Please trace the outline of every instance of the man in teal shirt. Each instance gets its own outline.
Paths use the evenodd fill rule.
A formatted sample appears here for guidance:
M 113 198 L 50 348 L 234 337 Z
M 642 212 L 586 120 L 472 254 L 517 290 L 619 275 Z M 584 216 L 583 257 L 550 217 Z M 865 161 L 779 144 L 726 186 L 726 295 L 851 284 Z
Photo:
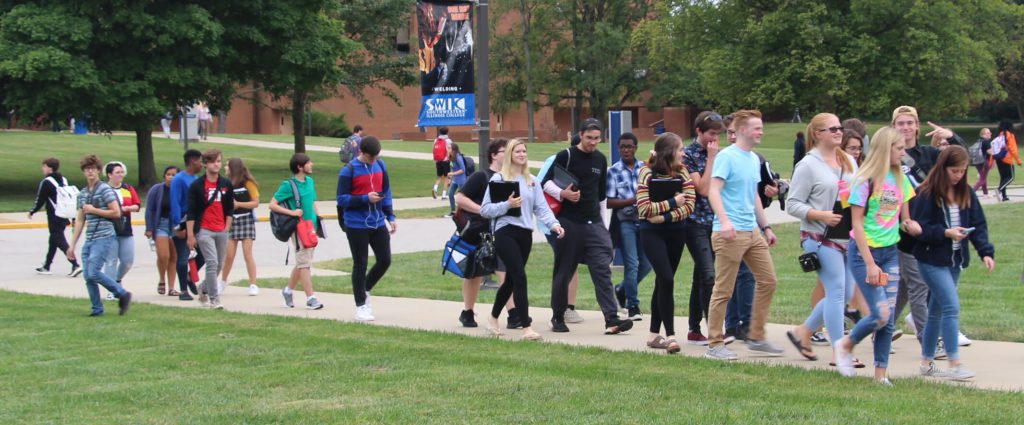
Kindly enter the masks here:
M 316 195 L 314 180 L 310 176 L 313 172 L 313 162 L 307 154 L 297 153 L 292 156 L 289 166 L 294 177 L 284 180 L 271 200 L 269 208 L 276 213 L 298 217 L 304 220 L 310 220 L 316 223 L 319 215 L 315 205 Z M 295 266 L 289 278 L 288 284 L 281 292 L 287 307 L 293 308 L 293 290 L 300 281 L 307 298 L 306 305 L 308 309 L 318 310 L 323 308 L 323 304 L 319 302 L 313 291 L 311 279 L 311 267 L 315 248 L 304 248 L 295 240 L 297 248 Z M 300 198 L 297 206 L 292 186 L 293 182 L 296 187 Z

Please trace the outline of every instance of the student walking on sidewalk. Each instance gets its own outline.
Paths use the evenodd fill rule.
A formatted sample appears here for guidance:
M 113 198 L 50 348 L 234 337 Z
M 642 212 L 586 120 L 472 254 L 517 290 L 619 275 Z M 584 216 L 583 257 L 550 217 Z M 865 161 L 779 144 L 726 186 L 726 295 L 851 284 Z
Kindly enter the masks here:
M 165 181 L 152 186 L 147 195 L 147 207 L 145 215 L 145 221 L 146 229 L 145 236 L 153 241 L 157 256 L 158 286 L 157 291 L 159 295 L 180 296 L 179 292 L 173 288 L 177 274 L 176 267 L 177 254 L 171 239 L 174 233 L 170 218 L 170 184 L 174 177 L 180 170 L 177 166 L 172 165 L 165 168 L 163 175 Z
M 346 234 L 353 259 L 352 282 L 354 300 L 357 307 L 356 320 L 363 321 L 375 320 L 369 299 L 371 291 L 387 271 L 391 263 L 390 237 L 397 231 L 397 227 L 387 166 L 379 157 L 382 145 L 375 136 L 367 136 L 361 140 L 358 157 L 340 170 L 337 189 L 337 205 L 345 209 L 343 219 L 347 229 Z M 368 273 L 368 248 L 373 250 L 376 262 Z
M 105 171 L 108 183 L 118 197 L 121 209 L 120 225 L 115 226 L 116 242 L 115 248 L 109 253 L 105 267 L 105 273 L 111 276 L 120 284 L 124 277 L 134 264 L 135 250 L 134 239 L 131 222 L 131 213 L 141 211 L 141 200 L 133 186 L 124 182 L 127 170 L 125 165 L 117 160 L 105 164 Z M 114 295 L 108 293 L 107 299 L 112 300 Z
M 29 220 L 39 209 L 45 208 L 49 233 L 48 250 L 44 262 L 41 267 L 36 268 L 37 273 L 45 275 L 51 274 L 51 265 L 58 250 L 66 255 L 68 244 L 64 233 L 69 223 L 67 219 L 57 216 L 55 210 L 58 188 L 69 184 L 66 178 L 59 173 L 60 161 L 56 158 L 51 157 L 43 160 L 41 167 L 44 178 L 39 184 L 37 191 L 34 207 L 28 213 Z M 71 265 L 71 270 L 67 275 L 71 277 L 77 277 L 83 272 L 77 261 L 69 258 L 68 260 Z
M 930 293 L 928 316 L 923 332 L 920 375 L 942 377 L 954 380 L 967 380 L 975 374 L 962 366 L 958 350 L 960 345 L 953 343 L 945 344 L 950 369 L 941 370 L 934 363 L 940 333 L 944 341 L 958 341 L 960 304 L 957 289 L 957 284 L 962 270 L 969 266 L 970 258 L 966 241 L 970 239 L 990 274 L 995 269 L 994 248 L 988 239 L 987 224 L 980 202 L 964 178 L 967 171 L 969 156 L 966 150 L 959 146 L 953 145 L 944 150 L 939 156 L 936 164 L 927 178 L 918 188 L 918 197 L 911 203 L 911 214 L 922 229 L 913 252 Z
M 100 284 L 118 299 L 120 315 L 126 314 L 131 304 L 132 294 L 127 291 L 110 276 L 102 272 L 108 254 L 116 245 L 115 234 L 113 221 L 120 218 L 121 212 L 116 195 L 110 186 L 100 180 L 101 167 L 99 158 L 95 155 L 87 155 L 80 161 L 80 167 L 85 177 L 87 184 L 79 194 L 77 203 L 78 211 L 71 242 L 66 254 L 71 261 L 75 259 L 75 248 L 84 228 L 86 236 L 82 251 L 85 282 L 92 307 L 90 316 L 103 316 L 104 308 L 99 291 Z
M 205 266 L 205 277 L 200 289 L 199 301 L 202 305 L 217 309 L 223 309 L 220 298 L 220 289 L 217 281 L 224 261 L 229 230 L 232 226 L 234 209 L 234 194 L 230 180 L 220 175 L 222 160 L 221 150 L 211 149 L 202 153 L 202 161 L 205 168 L 205 176 L 197 179 L 190 185 L 188 193 L 188 207 L 186 226 L 189 249 L 198 249 L 203 255 Z
M 194 282 L 192 282 L 189 273 L 189 262 L 191 251 L 187 242 L 187 232 L 185 228 L 185 219 L 189 206 L 188 189 L 196 179 L 203 167 L 201 160 L 202 153 L 194 149 L 190 149 L 183 154 L 185 168 L 174 176 L 170 185 L 170 223 L 172 227 L 172 239 L 176 253 L 176 261 L 175 265 L 180 287 L 179 301 L 190 301 L 194 298 L 189 294 L 199 294 Z M 195 260 L 197 267 L 203 267 L 205 262 L 201 252 L 196 252 Z
M 270 210 L 280 214 L 293 216 L 305 220 L 310 220 L 317 224 L 319 217 L 319 213 L 315 206 L 316 196 L 314 181 L 311 176 L 314 170 L 312 161 L 309 156 L 303 153 L 294 153 L 289 162 L 289 168 L 294 176 L 283 181 L 274 195 L 269 205 Z M 301 282 L 306 298 L 306 309 L 319 310 L 325 306 L 316 298 L 311 281 L 311 270 L 315 248 L 303 248 L 299 242 L 297 233 L 291 242 L 297 247 L 295 258 L 295 266 L 292 271 L 286 286 L 281 292 L 286 307 L 294 309 L 293 296 L 293 289 Z M 296 200 L 293 189 L 293 184 L 299 195 L 300 200 Z
M 910 179 L 901 171 L 901 159 L 905 153 L 906 145 L 903 136 L 891 127 L 883 127 L 872 136 L 872 148 L 855 177 L 849 200 L 854 238 L 848 246 L 847 262 L 856 282 L 869 306 L 870 314 L 862 318 L 849 333 L 835 344 L 837 369 L 844 376 L 854 376 L 852 349 L 863 339 L 874 333 L 874 377 L 880 383 L 892 385 L 887 376 L 888 363 L 894 328 L 895 305 L 900 281 L 900 263 L 896 246 L 900 239 L 900 227 L 913 237 L 922 233 L 919 224 L 911 219 L 908 203 L 915 195 Z
M 248 295 L 257 296 L 260 290 L 256 284 L 256 264 L 253 254 L 253 246 L 256 234 L 254 209 L 259 206 L 259 194 L 258 185 L 253 176 L 240 158 L 229 158 L 227 168 L 227 175 L 233 186 L 235 208 L 223 267 L 222 276 L 219 283 L 219 288 L 225 288 L 240 242 L 242 247 L 249 285 Z

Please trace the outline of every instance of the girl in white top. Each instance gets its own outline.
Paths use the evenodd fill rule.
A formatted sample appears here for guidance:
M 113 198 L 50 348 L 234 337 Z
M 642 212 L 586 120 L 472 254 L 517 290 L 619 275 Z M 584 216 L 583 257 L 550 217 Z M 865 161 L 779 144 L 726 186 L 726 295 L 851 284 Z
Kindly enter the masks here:
M 492 219 L 494 223 L 495 247 L 497 254 L 506 265 L 506 278 L 498 290 L 491 314 L 488 318 L 488 332 L 499 337 L 502 333 L 499 326 L 498 318 L 509 297 L 513 297 L 523 328 L 523 339 L 538 340 L 542 336 L 533 330 L 528 312 L 527 279 L 525 267 L 532 247 L 532 232 L 535 217 L 550 228 L 560 238 L 564 236 L 564 231 L 545 200 L 540 183 L 529 173 L 526 141 L 522 139 L 515 139 L 508 144 L 501 171 L 493 175 L 491 181 L 518 181 L 520 197 L 511 194 L 507 200 L 492 200 L 490 188 L 485 192 L 480 211 L 481 216 Z M 508 211 L 513 208 L 520 208 L 521 214 L 517 217 L 508 215 Z

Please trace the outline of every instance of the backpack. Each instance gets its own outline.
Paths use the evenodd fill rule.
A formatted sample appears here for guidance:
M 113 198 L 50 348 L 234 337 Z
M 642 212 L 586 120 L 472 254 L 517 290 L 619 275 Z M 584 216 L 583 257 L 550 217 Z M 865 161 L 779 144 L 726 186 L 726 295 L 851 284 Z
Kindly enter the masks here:
M 347 227 L 345 223 L 344 217 L 346 208 L 340 205 L 336 205 L 337 214 L 339 225 L 342 231 L 347 233 Z M 346 166 L 349 170 L 350 174 L 348 178 L 351 186 L 351 182 L 354 172 L 354 166 L 350 161 Z
M 1002 133 L 991 141 L 991 151 L 993 156 L 995 160 L 1000 161 L 1004 159 L 1007 156 L 1008 152 L 1006 145 L 1006 136 Z
M 969 147 L 968 151 L 970 160 L 970 165 L 974 166 L 981 165 L 985 162 L 985 156 L 983 150 L 982 141 L 978 140 L 973 144 Z
M 436 138 L 434 143 L 432 152 L 433 154 L 433 158 L 435 162 L 442 161 L 446 160 L 447 156 L 447 139 L 440 137 Z
M 468 177 L 469 176 L 476 172 L 476 167 L 475 162 L 471 157 L 467 157 L 461 154 L 460 155 L 463 159 L 465 166 L 465 171 L 464 175 Z
M 80 191 L 76 186 L 68 184 L 67 179 L 62 177 L 62 184 L 60 184 L 52 177 L 45 178 L 56 187 L 56 192 L 55 201 L 51 201 L 56 216 L 65 219 L 73 219 L 77 217 L 77 199 Z
M 353 135 L 346 139 L 339 150 L 339 158 L 342 163 L 349 163 L 352 159 L 358 155 L 358 143 L 355 138 L 357 136 Z

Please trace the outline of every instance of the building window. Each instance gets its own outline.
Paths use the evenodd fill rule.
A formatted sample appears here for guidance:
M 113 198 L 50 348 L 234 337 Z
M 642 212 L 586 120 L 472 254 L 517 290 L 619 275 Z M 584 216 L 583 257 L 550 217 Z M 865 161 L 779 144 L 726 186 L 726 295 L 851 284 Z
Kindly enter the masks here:
M 398 29 L 396 34 L 394 48 L 396 53 L 401 54 L 410 54 L 410 31 L 408 25 L 404 25 Z

